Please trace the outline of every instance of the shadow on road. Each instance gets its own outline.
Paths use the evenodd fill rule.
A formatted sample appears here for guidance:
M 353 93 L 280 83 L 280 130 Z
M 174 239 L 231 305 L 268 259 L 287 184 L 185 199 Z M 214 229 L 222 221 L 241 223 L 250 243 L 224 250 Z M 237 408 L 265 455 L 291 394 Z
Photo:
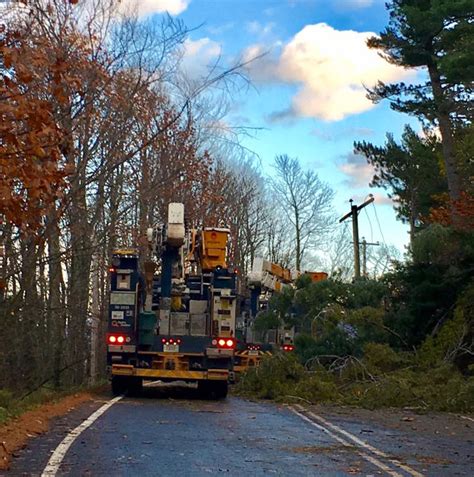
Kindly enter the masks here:
M 179 382 L 164 383 L 157 381 L 159 382 L 145 383 L 145 384 L 142 390 L 132 393 L 127 393 L 128 397 L 151 399 L 165 399 L 188 400 L 205 400 L 202 395 L 198 390 L 196 385 Z

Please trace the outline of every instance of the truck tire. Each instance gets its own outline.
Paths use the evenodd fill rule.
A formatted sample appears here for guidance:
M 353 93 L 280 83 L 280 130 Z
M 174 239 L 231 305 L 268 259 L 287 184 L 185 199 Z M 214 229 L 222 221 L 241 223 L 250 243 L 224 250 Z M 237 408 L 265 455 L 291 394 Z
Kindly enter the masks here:
M 112 391 L 114 395 L 120 395 L 126 393 L 130 395 L 137 395 L 142 391 L 143 387 L 143 379 L 139 377 L 119 376 L 112 376 Z
M 225 399 L 227 395 L 228 391 L 228 385 L 227 381 L 216 381 L 205 380 L 201 381 L 198 381 L 198 391 L 202 399 L 212 399 L 216 400 Z
M 226 381 L 216 381 L 214 384 L 215 399 L 224 399 L 227 397 L 228 391 L 228 382 Z
M 128 379 L 127 377 L 119 376 L 112 376 L 111 387 L 112 385 L 112 393 L 115 395 L 119 395 L 123 394 L 127 391 L 128 387 Z
M 143 389 L 143 379 L 139 377 L 131 377 L 133 378 L 129 378 L 128 389 L 128 394 L 133 396 L 141 393 Z
M 198 384 L 198 393 L 200 398 L 203 399 L 209 399 L 209 385 L 208 381 L 203 380 L 199 380 L 197 384 Z

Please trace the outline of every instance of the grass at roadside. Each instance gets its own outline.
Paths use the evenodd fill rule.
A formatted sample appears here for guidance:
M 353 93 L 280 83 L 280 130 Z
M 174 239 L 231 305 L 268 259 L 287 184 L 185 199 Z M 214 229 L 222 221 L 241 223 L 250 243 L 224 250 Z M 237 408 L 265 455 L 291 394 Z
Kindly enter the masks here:
M 55 402 L 67 396 L 83 392 L 92 392 L 100 390 L 104 386 L 105 382 L 89 387 L 85 386 L 58 390 L 50 389 L 52 388 L 43 387 L 23 398 L 11 391 L 4 389 L 0 390 L 0 427 L 11 419 L 16 417 L 43 404 Z
M 406 355 L 402 356 L 383 353 L 384 349 L 374 349 L 372 353 L 368 352 L 361 360 L 350 357 L 334 359 L 324 364 L 316 360 L 307 368 L 300 364 L 295 356 L 279 354 L 264 360 L 259 367 L 250 370 L 242 376 L 235 390 L 238 395 L 287 402 L 294 400 L 304 400 L 311 403 L 330 403 L 357 406 L 370 409 L 386 407 L 409 407 L 423 411 L 474 412 L 474 377 L 464 377 L 453 366 L 442 364 L 432 367 L 426 367 L 417 364 L 412 356 Z M 380 357 L 375 361 L 374 356 Z
M 91 387 L 85 387 L 56 391 L 46 388 L 42 388 L 27 396 L 23 399 L 19 399 L 12 393 L 0 389 L 0 470 L 8 470 L 11 458 L 14 453 L 25 446 L 28 440 L 32 437 L 46 432 L 50 422 L 54 417 L 65 415 L 73 409 L 99 396 L 104 391 L 104 384 Z

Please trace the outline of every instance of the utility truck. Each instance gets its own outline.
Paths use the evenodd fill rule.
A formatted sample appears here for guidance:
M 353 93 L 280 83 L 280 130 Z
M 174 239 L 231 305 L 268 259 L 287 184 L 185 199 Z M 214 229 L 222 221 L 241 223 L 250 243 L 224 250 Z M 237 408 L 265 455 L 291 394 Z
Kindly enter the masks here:
M 249 291 L 250 301 L 243 329 L 243 336 L 244 346 L 240 345 L 235 355 L 234 364 L 235 373 L 243 373 L 250 367 L 257 366 L 264 357 L 278 350 L 285 352 L 290 352 L 294 351 L 295 328 L 282 325 L 278 328 L 267 330 L 264 335 L 255 331 L 254 324 L 259 314 L 267 310 L 269 301 L 274 294 L 282 292 L 286 288 L 294 288 L 296 279 L 303 275 L 309 276 L 312 283 L 327 279 L 328 274 L 324 272 L 301 272 L 287 268 L 259 257 L 255 257 L 252 268 L 247 277 L 247 286 Z
M 192 229 L 185 226 L 184 205 L 180 203 L 169 203 L 167 222 L 148 230 L 149 249 L 154 260 L 144 260 L 136 250 L 130 249 L 117 250 L 113 253 L 110 271 L 110 292 L 109 323 L 107 335 L 107 360 L 114 394 L 140 390 L 145 380 L 197 382 L 198 389 L 205 397 L 224 398 L 227 394 L 229 380 L 233 379 L 236 315 L 236 283 L 237 275 L 228 263 L 228 246 L 230 231 L 226 228 L 208 228 Z

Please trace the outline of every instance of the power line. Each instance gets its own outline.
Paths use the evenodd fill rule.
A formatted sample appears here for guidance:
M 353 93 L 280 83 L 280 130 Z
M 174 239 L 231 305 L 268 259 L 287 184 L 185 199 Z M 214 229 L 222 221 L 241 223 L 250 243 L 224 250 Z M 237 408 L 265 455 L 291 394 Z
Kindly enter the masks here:
M 387 241 L 386 243 L 385 238 L 382 231 L 382 227 L 380 226 L 380 222 L 379 217 L 377 213 L 377 208 L 376 210 L 375 205 L 372 201 L 372 205 L 374 206 L 375 218 L 377 220 L 377 224 L 379 228 L 380 234 L 382 236 L 382 240 L 384 244 L 386 249 L 388 250 Z
M 365 208 L 364 211 L 366 215 L 368 220 L 371 233 L 371 242 L 373 242 L 373 229 L 370 217 L 368 214 L 367 210 Z

